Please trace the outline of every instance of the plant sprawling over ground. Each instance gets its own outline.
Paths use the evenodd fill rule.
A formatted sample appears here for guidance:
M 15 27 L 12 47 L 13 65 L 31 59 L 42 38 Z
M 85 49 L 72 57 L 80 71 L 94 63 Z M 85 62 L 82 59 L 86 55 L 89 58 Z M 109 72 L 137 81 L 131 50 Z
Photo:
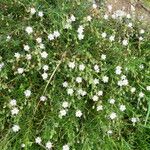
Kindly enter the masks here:
M 119 10 L 113 13 L 107 14 L 102 10 L 98 9 L 97 5 L 86 1 L 72 0 L 74 1 L 64 0 L 51 1 L 45 0 L 37 0 L 33 1 L 25 0 L 5 0 L 0 2 L 0 42 L 0 104 L 1 108 L 0 113 L 0 150 L 17 150 L 21 149 L 30 150 L 40 150 L 44 149 L 63 150 L 150 150 L 150 121 L 149 117 L 150 109 L 150 55 L 149 30 L 140 26 L 141 21 L 135 21 L 131 15 Z M 109 9 L 111 12 L 111 5 Z

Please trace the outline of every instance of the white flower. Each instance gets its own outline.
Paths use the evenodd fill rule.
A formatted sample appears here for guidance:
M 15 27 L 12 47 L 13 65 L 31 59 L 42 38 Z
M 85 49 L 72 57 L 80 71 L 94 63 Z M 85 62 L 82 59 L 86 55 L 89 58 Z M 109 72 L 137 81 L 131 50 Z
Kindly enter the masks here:
M 122 67 L 121 66 L 117 66 L 115 72 L 116 74 L 120 75 L 122 72 L 121 68 L 122 70 Z
M 133 117 L 132 119 L 131 117 L 131 121 L 134 125 L 138 120 L 137 118 Z
M 108 5 L 107 7 L 109 12 L 111 12 L 112 8 L 112 5 Z
M 69 145 L 65 144 L 67 145 L 64 145 L 62 150 L 69 150 L 69 148 L 70 150 Z
M 98 105 L 97 107 L 97 111 L 103 110 L 103 106 L 102 105 Z
M 46 80 L 48 77 L 48 75 L 45 71 L 42 75 L 43 80 Z
M 65 109 L 61 109 L 63 110 L 59 110 L 61 111 L 59 112 L 61 117 L 64 116 L 66 116 L 67 113 Z
M 113 35 L 109 37 L 109 39 L 111 42 L 115 40 L 115 35 Z
M 123 85 L 123 84 L 122 80 L 119 80 L 117 84 L 118 84 L 118 86 L 122 87 Z
M 70 23 L 66 23 L 64 27 L 66 29 L 71 29 L 71 27 L 72 27 Z
M 131 28 L 133 25 L 132 23 L 129 23 L 128 26 L 129 27 Z
M 48 39 L 51 40 L 49 41 L 54 40 L 54 35 L 53 34 L 49 34 L 48 37 Z
M 9 104 L 12 106 L 16 106 L 17 103 L 15 99 L 12 99 Z
M 91 16 L 87 16 L 86 18 L 88 22 L 89 20 L 89 23 L 92 19 L 92 17 Z
M 45 96 L 41 96 L 40 99 L 40 101 L 46 101 L 47 99 L 47 97 Z
M 150 91 L 150 86 L 147 86 L 146 89 L 148 91 Z
M 35 8 L 30 8 L 30 12 L 33 16 L 36 12 Z
M 105 21 L 106 20 L 108 19 L 108 15 L 106 13 L 104 16 Z
M 29 27 L 26 27 L 25 31 L 29 34 L 33 33 L 33 31 L 32 27 L 28 26 Z
M 43 17 L 43 15 L 44 15 L 42 11 L 39 11 L 38 14 L 39 17 Z
M 121 75 L 121 80 L 118 81 L 118 85 L 121 86 L 127 86 L 128 84 L 128 80 L 127 80 L 125 75 L 123 75 L 122 77 Z
M 52 147 L 52 144 L 49 140 L 46 144 L 46 148 L 49 149 L 53 148 Z
M 140 36 L 139 39 L 141 42 L 143 39 L 143 37 Z
M 12 116 L 13 115 L 17 115 L 19 113 L 19 109 L 16 107 L 14 107 L 11 111 Z
M 45 45 L 42 43 L 40 43 L 39 48 L 41 49 L 45 49 Z
M 110 99 L 109 102 L 110 104 L 114 104 L 115 102 L 115 100 L 114 99 Z
M 99 97 L 96 95 L 94 95 L 92 99 L 94 100 L 92 101 L 98 101 Z
M 131 15 L 129 14 L 128 13 L 126 17 L 129 19 L 131 18 Z
M 31 54 L 26 54 L 26 58 L 27 60 L 31 60 L 32 57 Z
M 104 38 L 106 38 L 107 34 L 104 32 L 100 35 Z
M 54 31 L 53 36 L 56 38 L 60 36 L 60 33 L 58 31 Z
M 35 143 L 40 144 L 41 144 L 42 140 L 41 137 L 36 137 L 35 142 Z
M 128 40 L 124 39 L 122 42 L 123 45 L 126 46 L 128 45 Z
M 109 135 L 113 133 L 112 130 L 108 130 L 107 133 Z
M 119 109 L 121 110 L 119 111 L 125 111 L 126 110 L 126 106 L 124 105 L 120 105 Z
M 102 80 L 105 84 L 106 83 L 108 82 L 109 78 L 110 77 L 104 76 L 103 75 Z
M 4 66 L 4 63 L 2 63 L 4 62 L 0 63 L 0 72 L 1 70 Z
M 110 117 L 111 120 L 115 119 L 117 117 L 116 113 L 112 112 L 109 117 Z
M 119 69 L 116 69 L 115 72 L 115 73 L 119 75 L 123 72 Z
M 42 42 L 42 38 L 41 37 L 37 37 L 39 38 L 36 38 L 37 43 L 41 43 Z
M 73 22 L 76 20 L 75 16 L 72 14 L 70 17 L 70 21 Z
M 84 64 L 80 64 L 79 66 L 79 70 L 82 71 L 85 69 L 85 65 Z
M 126 12 L 122 10 L 116 10 L 114 13 L 114 19 L 120 18 L 120 19 L 126 16 Z
M 19 59 L 21 55 L 19 55 L 21 54 L 17 52 L 17 54 L 16 52 L 14 56 L 18 59 Z
M 26 90 L 25 92 L 24 90 L 24 94 L 27 98 L 31 96 L 31 91 L 30 90 Z
M 64 87 L 68 87 L 68 82 L 66 81 L 62 84 L 63 86 Z
M 22 68 L 18 68 L 17 71 L 20 75 L 21 74 L 24 72 L 24 69 Z
M 84 35 L 82 34 L 78 34 L 78 39 L 80 40 L 84 39 Z
M 24 142 L 23 144 L 22 142 L 21 147 L 24 148 L 25 146 Z
M 97 95 L 100 96 L 104 95 L 103 94 L 103 91 L 98 91 Z
M 91 6 L 95 9 L 97 8 L 97 5 L 95 3 Z
M 80 89 L 77 91 L 79 95 L 84 96 L 88 93 L 87 92 L 81 89 Z
M 126 78 L 125 74 L 124 76 L 123 74 L 121 77 L 122 80 L 125 80 Z
M 95 64 L 94 69 L 98 74 L 99 70 L 100 70 L 98 65 L 96 65 Z
M 79 33 L 77 34 L 82 34 L 83 33 L 84 27 L 81 25 L 80 25 L 77 31 Z
M 81 95 L 81 96 L 85 96 L 87 93 L 87 92 L 82 90 Z
M 25 51 L 29 51 L 30 49 L 29 45 L 24 45 L 24 49 Z
M 140 98 L 143 98 L 144 97 L 144 93 L 142 92 L 140 92 L 139 95 Z
M 140 34 L 144 34 L 145 32 L 142 28 L 140 31 Z
M 69 68 L 74 69 L 75 67 L 75 62 L 69 62 L 68 64 Z
M 93 82 L 95 85 L 99 84 L 99 79 L 95 78 L 93 81 Z
M 43 58 L 47 58 L 48 57 L 48 53 L 46 51 L 42 51 L 44 52 L 41 52 L 41 57 Z
M 15 132 L 18 132 L 20 129 L 19 125 L 13 125 L 12 129 L 14 133 Z
M 6 41 L 9 41 L 11 38 L 12 37 L 8 35 Z
M 123 68 L 121 66 L 117 66 L 116 69 L 117 70 L 121 70 Z
M 106 59 L 106 55 L 104 54 L 102 54 L 101 57 L 102 60 L 105 60 Z
M 122 82 L 124 86 L 128 85 L 128 80 L 127 79 L 123 79 Z
M 135 86 L 134 88 L 133 86 L 130 91 L 132 92 L 130 93 L 134 93 L 136 90 Z
M 140 69 L 144 69 L 144 65 L 142 64 L 140 65 L 139 66 Z
M 82 82 L 82 78 L 81 77 L 77 77 L 76 80 L 77 83 L 81 83 Z
M 66 101 L 65 100 L 62 104 L 63 109 L 64 108 L 67 108 L 69 105 L 70 104 Z
M 47 65 L 45 65 L 42 67 L 44 71 L 45 71 L 49 70 L 49 66 Z
M 67 94 L 72 96 L 74 92 L 72 88 L 68 88 L 70 89 L 67 89 Z
M 76 113 L 76 117 L 81 117 L 82 115 L 82 114 L 81 110 L 77 110 Z

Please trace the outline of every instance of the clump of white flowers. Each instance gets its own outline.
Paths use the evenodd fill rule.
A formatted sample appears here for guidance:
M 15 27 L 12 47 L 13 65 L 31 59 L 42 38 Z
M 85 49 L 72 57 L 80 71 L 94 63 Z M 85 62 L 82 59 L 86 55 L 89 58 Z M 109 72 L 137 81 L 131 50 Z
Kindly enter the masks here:
M 124 74 L 122 77 L 121 75 L 121 80 L 118 81 L 118 86 L 122 87 L 123 86 L 127 86 L 128 84 L 128 80 Z
M 60 32 L 57 30 L 55 31 L 54 32 L 49 34 L 48 37 L 49 40 L 51 41 L 58 38 L 60 36 Z

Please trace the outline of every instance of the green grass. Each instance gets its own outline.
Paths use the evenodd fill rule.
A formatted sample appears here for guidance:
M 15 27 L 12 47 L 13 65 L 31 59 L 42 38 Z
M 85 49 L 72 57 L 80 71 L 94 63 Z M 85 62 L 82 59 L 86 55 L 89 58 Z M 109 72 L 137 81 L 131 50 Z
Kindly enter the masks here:
M 62 147 L 67 144 L 71 150 L 150 150 L 150 120 L 149 116 L 150 110 L 150 92 L 149 88 L 150 84 L 150 45 L 149 40 L 150 32 L 148 28 L 144 27 L 144 33 L 139 33 L 143 28 L 140 21 L 135 21 L 131 18 L 113 19 L 109 16 L 108 21 L 103 18 L 104 13 L 98 10 L 92 9 L 92 4 L 86 1 L 55 0 L 37 0 L 33 1 L 25 0 L 5 0 L 0 3 L 0 67 L 0 104 L 1 108 L 0 113 L 0 150 L 17 150 L 21 149 L 30 150 L 40 150 L 47 149 L 46 144 L 49 140 L 53 146 L 52 150 L 69 150 Z M 80 25 L 84 26 L 83 34 L 84 38 L 79 40 L 77 31 Z M 71 15 L 75 16 L 76 20 L 71 23 L 71 28 L 65 29 L 67 22 Z M 61 35 L 50 41 L 47 36 L 57 30 Z M 43 66 L 48 64 L 49 70 L 45 71 L 48 76 L 45 81 L 42 76 L 44 72 Z M 39 48 L 40 44 L 35 40 L 39 37 L 43 38 L 42 39 L 45 49 Z M 128 83 L 120 87 L 118 83 L 124 77 Z M 116 66 L 122 66 L 121 74 L 115 74 Z M 33 33 L 29 34 L 24 30 L 29 26 L 33 28 Z M 93 96 L 97 96 L 99 91 L 103 91 L 103 95 L 98 96 L 98 100 L 93 101 Z M 19 109 L 19 113 L 12 115 L 12 111 L 15 106 Z M 20 129 L 18 132 L 14 132 L 12 126 L 19 125 Z M 17 101 L 17 105 L 12 107 L 10 103 L 13 98 Z M 36 144 L 35 139 L 40 136 L 42 140 L 41 144 Z M 36 13 L 32 16 L 29 9 L 33 7 L 36 9 Z M 23 93 L 27 90 L 31 90 L 31 95 L 28 97 Z M 24 45 L 30 45 L 30 51 L 24 51 Z M 116 118 L 110 120 L 110 113 L 116 113 Z M 49 55 L 45 58 L 42 58 L 41 53 L 45 51 Z M 44 17 L 38 17 L 38 11 L 43 11 Z M 63 108 L 63 102 L 67 101 L 69 105 L 67 108 Z M 82 82 L 78 83 L 75 79 L 82 76 Z M 81 116 L 75 116 L 78 109 L 82 112 Z M 46 101 L 40 101 L 40 96 L 46 96 Z M 19 74 L 17 68 L 23 68 L 24 72 Z M 119 105 L 124 105 L 126 109 L 122 112 Z M 86 17 L 90 15 L 92 17 L 92 21 L 87 21 Z M 103 79 L 105 76 L 109 78 L 108 82 L 104 83 Z M 73 94 L 68 95 L 68 89 L 73 89 Z M 110 104 L 109 99 L 115 99 L 115 104 Z M 115 36 L 114 41 L 109 40 L 110 35 Z M 65 80 L 68 84 L 68 87 L 62 87 Z M 73 69 L 69 67 L 70 62 L 74 62 Z M 60 110 L 64 111 L 64 116 L 60 117 Z M 105 38 L 101 37 L 104 32 L 108 34 Z M 98 79 L 99 84 L 94 84 L 94 79 Z M 131 21 L 133 25 L 131 28 L 127 26 Z M 123 45 L 124 40 L 128 41 L 127 46 Z M 22 56 L 16 58 L 16 52 Z M 79 68 L 83 63 L 85 68 L 79 69 Z M 94 70 L 94 66 L 99 66 L 99 69 Z M 24 148 L 20 148 L 22 144 L 26 144 Z M 137 120 L 134 124 L 132 121 L 133 118 Z M 132 94 L 133 87 L 137 88 Z M 143 41 L 138 39 L 143 36 Z M 101 57 L 106 55 L 106 60 Z M 140 93 L 145 95 L 140 97 Z M 102 106 L 102 110 L 97 111 Z M 107 133 L 111 130 L 112 134 Z

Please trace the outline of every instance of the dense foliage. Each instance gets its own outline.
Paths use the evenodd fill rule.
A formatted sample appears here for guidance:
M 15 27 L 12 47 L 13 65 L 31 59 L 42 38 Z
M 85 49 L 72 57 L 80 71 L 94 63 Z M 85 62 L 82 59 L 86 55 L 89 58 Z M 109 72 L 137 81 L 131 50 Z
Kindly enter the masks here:
M 150 121 L 149 117 L 150 109 L 150 48 L 149 38 L 150 32 L 146 27 L 142 27 L 140 21 L 134 19 L 132 15 L 119 10 L 113 13 L 107 13 L 100 9 L 95 5 L 85 0 L 37 0 L 33 1 L 25 0 L 5 0 L 0 2 L 0 68 L 0 104 L 1 108 L 0 113 L 0 150 L 19 150 L 19 149 L 32 150 L 52 149 L 57 150 L 150 150 Z

